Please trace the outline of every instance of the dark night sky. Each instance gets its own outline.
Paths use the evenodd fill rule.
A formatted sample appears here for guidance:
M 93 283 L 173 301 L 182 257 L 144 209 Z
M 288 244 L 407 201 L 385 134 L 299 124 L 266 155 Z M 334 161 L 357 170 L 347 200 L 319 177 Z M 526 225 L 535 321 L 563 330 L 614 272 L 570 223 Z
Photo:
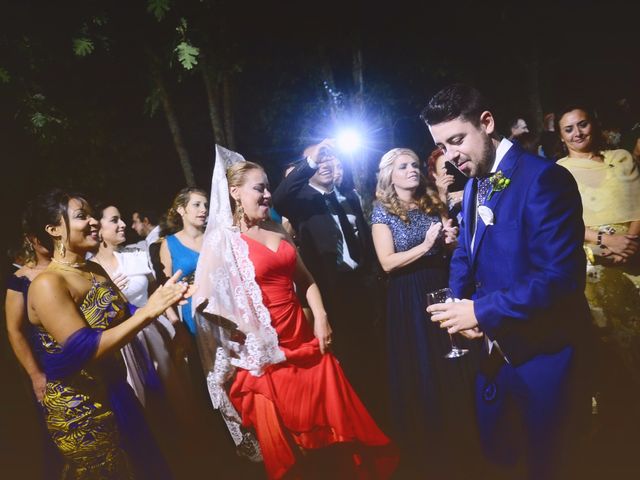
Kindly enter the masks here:
M 239 152 L 266 165 L 275 184 L 280 166 L 295 157 L 303 144 L 322 134 L 326 113 L 316 106 L 321 92 L 311 64 L 320 41 L 326 47 L 339 89 L 346 90 L 350 87 L 350 40 L 356 31 L 362 42 L 365 87 L 378 103 L 392 106 L 385 123 L 371 126 L 377 132 L 379 153 L 391 147 L 385 125 L 395 125 L 396 141 L 426 154 L 429 142 L 426 130 L 416 118 L 431 94 L 450 81 L 472 81 L 495 101 L 498 116 L 527 108 L 523 85 L 527 78 L 519 62 L 534 44 L 539 49 L 542 104 L 547 111 L 569 97 L 581 96 L 603 107 L 624 96 L 639 107 L 637 29 L 631 7 L 608 2 L 598 7 L 581 2 L 558 2 L 547 7 L 514 7 L 515 2 L 422 2 L 420 7 L 402 1 L 386 2 L 382 8 L 363 2 L 236 2 L 220 11 L 226 27 L 230 51 L 241 59 L 242 72 L 235 76 L 235 126 Z M 128 207 L 143 200 L 164 209 L 172 196 L 184 183 L 170 134 L 161 110 L 152 119 L 143 110 L 151 85 L 143 44 L 150 44 L 173 27 L 159 25 L 144 9 L 144 2 L 4 2 L 0 7 L 0 66 L 12 73 L 12 82 L 0 86 L 0 153 L 2 161 L 3 197 L 9 216 L 3 242 L 12 242 L 23 203 L 38 191 L 56 184 L 78 188 Z M 206 107 L 206 96 L 199 73 L 181 73 L 181 82 L 176 81 L 177 66 L 168 80 L 199 185 L 208 189 L 212 167 L 213 138 Z M 66 129 L 54 129 L 55 139 L 41 142 L 28 128 L 24 92 L 33 92 L 37 84 L 50 103 L 69 120 Z M 82 59 L 72 56 L 71 41 L 83 21 L 102 7 L 109 20 L 103 32 L 109 39 L 109 51 L 99 48 L 91 55 Z M 191 2 L 173 1 L 188 14 Z M 28 36 L 30 49 L 16 48 Z

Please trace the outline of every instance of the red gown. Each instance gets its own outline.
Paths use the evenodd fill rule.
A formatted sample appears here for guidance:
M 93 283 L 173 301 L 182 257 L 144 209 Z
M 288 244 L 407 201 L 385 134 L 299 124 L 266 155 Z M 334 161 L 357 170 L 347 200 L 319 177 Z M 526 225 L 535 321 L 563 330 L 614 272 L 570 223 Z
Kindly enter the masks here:
M 377 426 L 346 378 L 335 356 L 331 353 L 321 354 L 319 344 L 295 294 L 292 280 L 295 268 L 297 252 L 291 244 L 282 239 L 276 252 L 249 237 L 243 236 L 249 246 L 249 256 L 254 265 L 257 282 L 261 289 L 264 303 L 271 315 L 271 323 L 277 332 L 280 346 L 286 357 L 286 361 L 269 367 L 262 376 L 257 377 L 242 369 L 238 370 L 229 393 L 230 399 L 241 415 L 244 426 L 254 428 L 262 451 L 265 467 L 269 478 L 305 478 L 318 475 L 318 469 L 324 469 L 335 478 L 388 478 L 396 467 L 398 458 L 390 441 Z M 318 450 L 330 446 L 334 448 Z

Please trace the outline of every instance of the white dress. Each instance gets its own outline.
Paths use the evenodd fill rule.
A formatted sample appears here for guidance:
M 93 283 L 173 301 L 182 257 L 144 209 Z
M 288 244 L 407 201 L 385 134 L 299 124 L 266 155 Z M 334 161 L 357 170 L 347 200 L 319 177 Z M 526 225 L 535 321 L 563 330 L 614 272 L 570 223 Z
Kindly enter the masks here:
M 127 369 L 127 379 L 143 405 L 146 404 L 147 396 L 152 390 L 163 394 L 174 409 L 183 407 L 186 401 L 185 394 L 186 380 L 183 361 L 171 357 L 172 340 L 175 335 L 175 328 L 165 316 L 160 316 L 138 333 L 136 339 L 122 349 Z M 127 276 L 129 281 L 122 292 L 133 306 L 139 308 L 147 304 L 149 283 L 154 277 L 147 250 L 131 247 L 127 247 L 122 250 L 114 253 L 118 262 L 118 267 L 113 276 L 121 273 Z
M 132 341 L 121 349 L 127 370 L 127 381 L 131 386 L 142 405 L 146 405 L 147 395 L 154 390 L 160 392 L 160 382 L 156 368 L 156 364 L 147 345 L 145 330 L 152 326 L 154 322 L 138 333 Z M 148 265 L 147 254 L 143 250 L 128 247 L 119 252 L 114 252 L 118 263 L 117 270 L 108 272 L 112 278 L 119 274 L 125 274 L 128 278 L 128 285 L 121 290 L 130 304 L 135 308 L 143 307 L 148 299 L 149 280 L 153 277 L 152 271 Z

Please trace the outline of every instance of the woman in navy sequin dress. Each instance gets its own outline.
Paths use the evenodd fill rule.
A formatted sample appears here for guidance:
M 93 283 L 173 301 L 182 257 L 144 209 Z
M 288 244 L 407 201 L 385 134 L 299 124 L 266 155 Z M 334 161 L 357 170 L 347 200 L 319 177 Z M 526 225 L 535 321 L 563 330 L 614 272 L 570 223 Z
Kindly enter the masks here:
M 372 217 L 372 232 L 377 255 L 384 270 L 388 273 L 387 340 L 392 417 L 396 440 L 402 448 L 402 469 L 407 475 L 432 473 L 443 475 L 457 473 L 446 457 L 450 450 L 462 451 L 459 437 L 475 437 L 467 431 L 474 426 L 472 384 L 473 379 L 472 354 L 455 360 L 443 358 L 450 348 L 449 336 L 429 319 L 426 310 L 426 293 L 448 286 L 448 246 L 454 244 L 457 231 L 446 217 L 446 207 L 440 203 L 436 193 L 427 190 L 426 181 L 420 170 L 420 161 L 413 151 L 406 149 L 393 149 L 383 156 L 380 163 L 376 197 Z

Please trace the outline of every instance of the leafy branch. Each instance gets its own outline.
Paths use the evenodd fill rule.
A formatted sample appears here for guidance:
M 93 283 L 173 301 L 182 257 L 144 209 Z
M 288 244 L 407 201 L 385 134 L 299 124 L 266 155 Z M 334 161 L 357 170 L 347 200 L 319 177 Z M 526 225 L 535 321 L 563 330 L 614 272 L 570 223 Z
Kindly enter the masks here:
M 147 5 L 147 11 L 151 13 L 156 17 L 157 21 L 161 21 L 165 17 L 166 13 L 170 10 L 170 0 L 148 0 Z
M 191 45 L 184 41 L 175 48 L 175 52 L 177 53 L 179 61 L 183 67 L 187 70 L 191 70 L 194 66 L 198 64 L 198 60 L 199 50 L 197 47 Z
M 78 38 L 73 38 L 73 50 L 75 55 L 80 57 L 84 57 L 92 53 L 95 48 L 93 42 L 89 38 L 83 37 Z
M 0 83 L 6 84 L 10 82 L 11 81 L 11 77 L 8 71 L 4 68 L 0 67 Z

